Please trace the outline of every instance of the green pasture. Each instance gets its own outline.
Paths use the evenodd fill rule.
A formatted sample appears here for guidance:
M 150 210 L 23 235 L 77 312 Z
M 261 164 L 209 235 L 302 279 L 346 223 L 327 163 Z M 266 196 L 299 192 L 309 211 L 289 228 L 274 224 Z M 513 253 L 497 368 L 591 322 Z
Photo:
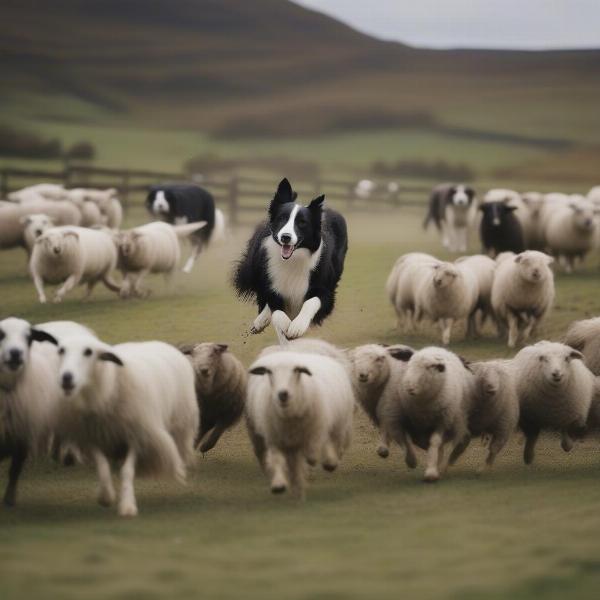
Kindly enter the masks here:
M 289 497 L 272 497 L 255 460 L 242 425 L 227 433 L 214 450 L 196 461 L 185 485 L 141 480 L 136 484 L 140 517 L 125 521 L 95 503 L 95 476 L 91 467 L 64 468 L 45 460 L 29 465 L 23 476 L 18 507 L 0 510 L 0 597 L 4 600 L 42 597 L 49 599 L 257 598 L 341 600 L 371 598 L 535 599 L 597 598 L 600 580 L 600 454 L 597 441 L 589 440 L 564 455 L 556 438 L 543 438 L 534 466 L 523 466 L 520 439 L 516 435 L 491 473 L 477 477 L 475 469 L 485 452 L 477 443 L 438 485 L 421 483 L 422 470 L 407 471 L 396 447 L 386 461 L 375 455 L 376 433 L 363 415 L 357 412 L 353 446 L 335 474 L 314 471 L 304 504 Z M 226 244 L 209 249 L 191 276 L 178 275 L 169 291 L 160 278 L 149 280 L 153 294 L 146 300 L 120 301 L 110 291 L 98 289 L 89 302 L 79 300 L 84 290 L 77 290 L 62 304 L 39 305 L 26 271 L 25 253 L 17 250 L 0 253 L 1 315 L 19 315 L 35 322 L 70 318 L 88 324 L 107 342 L 150 339 L 225 342 L 246 364 L 275 337 L 270 330 L 257 337 L 247 334 L 255 309 L 236 301 L 228 282 L 231 266 L 250 230 L 236 230 Z M 418 335 L 404 335 L 394 329 L 394 316 L 382 289 L 388 272 L 398 254 L 417 249 L 441 254 L 437 237 L 421 232 L 421 213 L 403 210 L 391 213 L 349 215 L 350 248 L 334 314 L 315 334 L 345 347 L 371 341 L 407 343 L 418 347 L 438 342 L 436 329 L 426 328 Z M 600 313 L 599 257 L 593 256 L 578 274 L 557 276 L 557 302 L 542 334 L 557 339 L 573 319 Z M 471 359 L 512 355 L 489 329 L 478 342 L 463 342 L 460 328 L 450 348 Z M 130 223 L 141 223 L 146 216 L 139 209 L 128 216 Z M 6 482 L 6 465 L 2 464 L 0 482 Z

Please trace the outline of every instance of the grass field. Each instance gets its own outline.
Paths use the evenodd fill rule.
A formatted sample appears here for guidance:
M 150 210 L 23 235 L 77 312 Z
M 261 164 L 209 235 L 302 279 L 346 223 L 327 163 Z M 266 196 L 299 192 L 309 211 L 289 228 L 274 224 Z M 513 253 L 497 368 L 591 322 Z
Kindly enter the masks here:
M 568 455 L 561 452 L 557 439 L 543 438 L 535 466 L 525 467 L 519 457 L 523 449 L 517 436 L 500 458 L 494 472 L 478 478 L 474 470 L 484 451 L 476 444 L 439 485 L 421 484 L 421 471 L 408 472 L 395 447 L 386 462 L 375 455 L 376 434 L 362 414 L 357 414 L 353 444 L 339 471 L 331 475 L 318 471 L 312 475 L 305 504 L 288 497 L 272 497 L 253 457 L 243 425 L 226 435 L 212 452 L 197 461 L 186 486 L 141 480 L 136 484 L 140 516 L 128 522 L 95 504 L 95 475 L 89 467 L 63 468 L 45 461 L 29 465 L 23 477 L 18 508 L 0 511 L 0 596 L 5 600 L 20 598 L 100 598 L 123 599 L 168 597 L 325 599 L 370 598 L 597 598 L 600 581 L 600 455 L 596 441 L 586 441 Z M 263 346 L 275 341 L 272 331 L 251 338 L 246 332 L 255 310 L 233 298 L 226 276 L 249 230 L 239 230 L 227 244 L 204 255 L 192 277 L 178 276 L 171 292 L 164 289 L 162 280 L 153 281 L 150 299 L 122 302 L 101 289 L 89 302 L 79 302 L 80 289 L 62 304 L 40 306 L 26 273 L 24 252 L 12 251 L 0 254 L 2 315 L 17 314 L 35 322 L 61 318 L 76 319 L 92 327 L 108 342 L 156 338 L 173 342 L 198 340 L 227 342 L 247 365 Z M 387 273 L 397 255 L 417 248 L 439 254 L 438 239 L 419 230 L 421 215 L 407 210 L 383 215 L 352 215 L 349 220 L 351 242 L 336 311 L 317 334 L 344 347 L 369 341 L 404 342 L 417 346 L 438 342 L 432 327 L 418 336 L 401 336 L 393 329 L 393 315 L 382 290 Z M 573 319 L 600 312 L 600 281 L 596 256 L 591 258 L 583 271 L 571 276 L 559 275 L 557 305 L 545 328 L 544 335 L 556 339 Z M 462 342 L 460 330 L 451 348 L 470 358 L 512 355 L 488 332 L 480 342 Z M 130 222 L 141 222 L 146 217 L 139 211 L 130 215 Z

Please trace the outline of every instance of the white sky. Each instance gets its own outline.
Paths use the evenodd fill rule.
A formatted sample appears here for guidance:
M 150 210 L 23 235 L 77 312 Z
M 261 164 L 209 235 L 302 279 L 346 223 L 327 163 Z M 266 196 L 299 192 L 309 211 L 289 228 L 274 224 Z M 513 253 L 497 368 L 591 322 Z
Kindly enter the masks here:
M 385 40 L 395 40 L 418 46 L 441 48 L 462 47 L 528 49 L 569 48 L 600 48 L 600 0 L 293 0 L 297 3 L 330 15 L 363 32 Z

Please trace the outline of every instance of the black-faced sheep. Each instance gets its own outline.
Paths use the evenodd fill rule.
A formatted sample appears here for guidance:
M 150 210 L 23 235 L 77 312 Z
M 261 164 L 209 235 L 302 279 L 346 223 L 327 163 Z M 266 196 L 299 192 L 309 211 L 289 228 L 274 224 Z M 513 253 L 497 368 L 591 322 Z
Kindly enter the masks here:
M 508 204 L 508 200 L 499 202 L 495 201 L 491 202 L 485 202 L 478 207 L 482 213 L 482 218 L 480 224 L 480 237 L 484 250 L 493 257 L 502 252 L 506 251 L 521 252 L 525 250 L 525 247 L 522 228 L 518 218 L 513 214 L 517 207 Z

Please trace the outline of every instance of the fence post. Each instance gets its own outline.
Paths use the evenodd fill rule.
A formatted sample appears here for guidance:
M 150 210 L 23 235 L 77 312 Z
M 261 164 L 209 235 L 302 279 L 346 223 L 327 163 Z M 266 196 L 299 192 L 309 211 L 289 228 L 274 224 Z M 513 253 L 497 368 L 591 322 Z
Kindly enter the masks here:
M 124 212 L 128 213 L 129 209 L 130 175 L 129 171 L 125 171 L 122 175 L 122 184 L 121 188 L 122 190 L 121 199 L 123 204 Z
M 233 225 L 237 224 L 238 217 L 239 197 L 239 181 L 237 175 L 233 175 L 230 180 L 229 185 L 228 198 L 229 212 L 229 216 L 231 224 Z

